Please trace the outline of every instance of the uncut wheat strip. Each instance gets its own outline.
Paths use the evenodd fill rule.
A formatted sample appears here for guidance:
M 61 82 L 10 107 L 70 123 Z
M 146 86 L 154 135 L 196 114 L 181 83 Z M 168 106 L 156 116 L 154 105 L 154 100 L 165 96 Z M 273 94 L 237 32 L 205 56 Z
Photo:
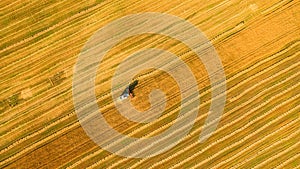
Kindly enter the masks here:
M 245 26 L 244 25 L 244 23 L 240 23 L 236 26 L 239 27 Z M 225 36 L 225 38 L 228 33 L 226 31 L 226 35 L 225 33 L 224 36 Z M 277 16 L 275 15 L 274 15 L 272 12 L 269 16 L 272 14 L 274 16 Z M 264 11 L 262 10 L 264 9 L 260 10 L 260 11 Z M 280 7 L 282 7 L 281 5 Z M 262 8 L 261 6 L 260 8 Z M 246 8 L 245 10 L 247 10 Z M 251 14 L 249 15 L 251 16 Z M 261 22 L 263 22 L 262 20 Z M 220 34 L 222 35 L 224 34 L 222 34 Z M 214 40 L 213 38 L 212 40 Z M 251 17 L 251 18 L 252 18 L 253 17 Z M 248 17 L 248 19 L 249 19 L 249 18 Z M 217 37 L 218 37 L 218 36 L 217 35 Z
M 227 20 L 224 22 L 226 22 L 232 19 L 237 17 L 238 16 L 242 14 L 240 12 L 239 14 L 235 15 Z M 234 26 L 231 30 L 231 31 L 235 31 L 236 28 L 240 27 L 240 25 L 236 26 Z M 225 32 L 229 34 L 233 32 L 231 32 L 227 31 L 229 32 Z M 218 25 L 217 26 L 223 25 L 222 24 L 222 23 Z M 190 53 L 193 51 L 190 51 L 186 53 Z M 214 38 L 214 40 L 218 39 L 216 38 L 218 37 Z M 218 36 L 219 38 L 219 35 Z
M 223 165 L 235 159 L 241 155 L 242 154 L 250 150 L 264 141 L 277 133 L 278 133 L 283 130 L 283 127 L 281 127 L 281 128 L 272 133 L 271 134 L 264 137 L 258 141 L 253 144 L 252 144 L 241 151 L 237 153 L 233 156 L 219 163 L 213 167 L 211 169 L 222 168 Z M 292 134 L 285 138 L 279 140 L 268 147 L 262 150 L 260 150 L 253 156 L 249 157 L 242 163 L 238 165 L 233 165 L 235 166 L 230 168 L 237 168 L 247 162 L 255 158 L 259 155 L 282 143 L 288 140 L 293 137 L 299 133 L 300 133 L 300 130 L 296 130 L 298 131 L 292 133 Z M 299 119 L 298 119 L 292 124 L 299 121 Z M 300 107 L 300 106 L 296 106 L 299 107 Z M 295 107 L 294 109 L 296 109 Z M 288 124 L 290 124 L 289 122 Z
M 264 91 L 261 95 L 261 92 L 258 97 L 254 97 L 248 101 L 248 103 L 252 103 L 251 102 L 265 93 L 266 93 L 270 90 L 264 90 Z M 151 124 L 148 124 L 134 131 L 133 133 L 135 133 L 142 130 L 150 125 Z M 280 84 L 277 84 L 273 86 L 272 85 L 271 89 L 276 87 L 276 86 Z M 166 127 L 171 125 L 173 123 L 168 123 L 170 124 L 166 125 Z M 286 81 L 288 80 L 283 80 L 285 81 L 282 81 L 282 83 Z M 295 77 L 295 76 L 296 75 L 292 76 Z M 290 79 L 292 78 L 287 79 L 289 80 Z M 128 134 L 131 135 L 131 134 L 132 133 Z M 95 155 L 94 153 L 93 157 Z M 244 92 L 243 94 L 245 94 Z M 167 116 L 166 114 L 165 116 Z
M 298 76 L 299 75 L 299 71 L 298 73 L 284 80 L 279 83 L 278 83 L 267 89 L 262 92 L 263 94 L 259 93 L 258 94 L 259 96 L 257 97 L 253 97 L 251 100 L 250 98 L 250 102 L 248 103 L 250 103 L 264 94 L 274 89 L 281 84 L 286 82 L 291 79 Z M 166 158 L 163 160 L 153 165 L 155 166 L 152 167 L 156 167 L 156 166 L 161 164 L 165 162 L 170 160 L 172 158 L 176 156 L 176 154 L 172 154 L 174 155 L 167 157 L 169 158 Z M 232 112 L 231 110 L 229 113 L 227 112 L 224 113 L 223 117 L 228 116 L 226 115 L 232 113 Z M 194 146 L 192 145 L 189 146 L 190 148 Z M 247 113 L 246 117 L 249 114 L 251 113 Z M 244 106 L 248 104 L 246 104 L 241 105 Z M 184 150 L 179 151 L 182 152 L 184 152 Z M 145 160 L 143 160 L 139 163 L 141 163 Z M 216 133 L 218 131 L 217 129 Z M 193 132 L 194 133 L 197 131 Z M 238 110 L 237 108 L 236 110 Z M 195 144 L 197 144 L 196 142 Z
M 247 123 L 248 124 L 230 134 L 212 143 L 205 148 L 200 152 L 202 152 L 206 151 L 206 150 L 220 142 L 221 142 L 229 138 L 239 132 L 243 130 L 251 125 L 257 121 L 261 120 L 263 118 L 268 115 L 268 112 L 267 112 L 262 115 L 263 116 L 258 117 L 255 119 Z M 167 158 L 163 160 L 158 163 L 153 164 L 150 168 L 153 168 L 167 161 L 168 161 L 176 156 L 177 156 L 182 153 L 186 151 L 194 146 L 198 144 L 198 142 L 196 142 L 183 149 L 179 151 L 174 154 L 173 154 Z M 221 130 L 228 127 L 232 123 L 236 121 L 238 121 L 241 119 L 238 119 L 234 121 L 228 124 L 227 124 L 219 129 L 217 129 L 214 133 L 214 134 L 219 132 Z M 189 134 L 184 140 L 187 140 L 188 138 L 193 137 L 194 134 L 202 129 L 204 127 L 200 127 L 195 131 Z M 135 167 L 145 161 L 147 159 L 143 159 L 137 163 L 134 167 Z M 285 102 L 281 103 L 284 104 L 290 100 L 290 99 Z M 271 109 L 270 112 L 275 110 L 275 109 Z M 279 107 L 281 106 L 277 106 L 276 109 L 277 109 Z M 115 166 L 116 163 L 115 162 L 113 166 Z M 285 113 L 284 117 L 286 115 Z M 251 112 L 253 112 L 252 110 Z
M 297 106 L 297 107 L 290 110 L 282 115 L 271 121 L 267 123 L 262 127 L 250 134 L 238 141 L 225 148 L 224 148 L 213 155 L 207 158 L 194 166 L 193 168 L 198 168 L 202 165 L 212 160 L 216 157 L 228 150 L 229 150 L 234 147 L 241 144 L 245 141 L 247 140 L 258 133 L 259 132 L 265 129 L 274 123 L 282 119 L 282 117 L 286 116 L 287 115 L 291 112 L 297 108 L 299 108 L 299 106 Z M 201 154 L 208 149 L 209 146 L 210 148 L 212 144 L 205 148 L 184 160 L 179 163 L 178 163 L 170 168 L 171 169 L 180 167 L 180 166 L 189 161 L 200 154 Z M 270 113 L 275 111 L 275 110 L 289 102 L 290 100 L 299 99 L 300 94 L 297 95 L 279 104 L 263 115 L 265 116 Z M 237 130 L 233 132 L 233 133 L 229 135 L 224 137 L 226 139 L 234 135 L 238 132 L 242 131 L 246 127 L 243 127 L 239 129 L 240 131 Z M 250 126 L 248 122 L 247 125 L 248 128 Z M 219 140 L 225 140 L 223 138 Z M 257 118 L 256 121 L 258 121 Z M 217 141 L 221 142 L 218 140 L 217 140 Z M 254 123 L 253 121 L 252 124 Z
M 300 154 L 299 151 L 296 155 L 291 158 L 288 159 L 280 164 L 273 169 L 279 169 L 280 168 L 284 169 L 284 165 L 285 166 L 294 160 L 299 159 L 300 159 Z
M 291 150 L 295 148 L 299 148 L 298 147 L 300 144 L 300 142 L 297 142 L 297 143 L 281 152 L 268 159 L 257 165 L 251 168 L 254 169 L 261 168 L 266 164 L 269 162 L 270 162 L 283 155 Z

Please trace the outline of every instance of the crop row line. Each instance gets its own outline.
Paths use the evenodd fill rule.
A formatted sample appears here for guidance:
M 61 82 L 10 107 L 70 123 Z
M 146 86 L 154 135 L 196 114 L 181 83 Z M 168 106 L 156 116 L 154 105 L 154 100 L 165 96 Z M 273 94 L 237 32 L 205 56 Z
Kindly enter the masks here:
M 280 84 L 284 83 L 293 78 L 298 76 L 299 74 L 299 72 L 295 74 L 288 78 L 284 80 L 279 82 L 280 83 L 275 84 L 271 87 L 266 89 L 259 93 L 254 97 L 253 97 L 245 103 L 241 104 L 240 106 L 236 107 L 228 112 L 224 112 L 226 113 L 222 116 L 224 117 L 233 112 L 238 110 L 240 107 L 244 107 L 245 106 L 249 103 L 250 103 L 256 99 L 262 96 L 272 90 L 279 86 Z M 154 164 L 154 166 L 152 167 L 154 167 L 167 161 L 176 156 L 176 154 L 172 154 L 172 155 L 167 158 L 166 158 L 158 163 Z M 241 118 L 245 117 L 251 113 L 251 111 L 249 114 L 249 112 L 244 115 L 245 116 L 239 117 Z M 177 152 L 179 153 L 183 152 L 183 150 L 179 151 L 181 152 Z M 191 147 L 193 147 L 193 145 L 188 146 Z M 212 123 L 215 121 L 210 122 Z M 141 164 L 143 161 L 142 159 Z M 243 95 L 245 94 L 244 92 Z
M 143 130 L 145 128 L 151 125 L 150 124 L 149 122 L 148 124 L 147 124 L 140 128 L 136 130 L 132 133 L 128 134 L 130 135 Z M 168 116 L 174 112 L 170 112 L 172 113 L 169 113 L 163 116 L 162 118 L 164 118 Z M 251 103 L 249 102 L 253 100 L 258 97 L 255 97 L 253 98 L 249 101 L 247 102 Z M 278 85 L 274 85 L 272 88 L 276 87 Z M 232 91 L 230 89 L 229 88 L 228 92 Z M 191 101 L 189 103 L 195 100 L 191 99 Z M 283 71 L 278 72 L 281 73 L 285 71 Z M 287 80 L 282 81 L 284 82 Z M 295 77 L 295 76 L 296 75 L 292 76 Z M 290 77 L 289 79 L 291 79 Z M 245 94 L 244 92 L 243 94 Z
M 298 141 L 297 143 L 290 147 L 289 147 L 283 151 L 266 160 L 252 168 L 253 169 L 261 168 L 262 166 L 270 162 L 279 157 L 292 150 L 295 148 L 299 148 L 300 142 Z
M 233 156 L 221 162 L 212 168 L 213 169 L 219 168 L 225 164 L 237 158 L 242 154 L 250 150 L 264 141 L 268 139 L 281 131 L 287 127 L 292 125 L 299 121 L 299 119 L 296 119 L 298 120 L 294 120 L 292 123 L 288 123 L 288 124 L 273 132 L 271 134 L 264 137 L 258 141 L 253 144 L 252 144 L 241 151 L 237 153 Z M 249 157 L 239 164 L 234 166 L 233 168 L 237 168 L 247 162 L 255 158 L 259 155 L 282 143 L 297 135 L 299 132 L 300 134 L 300 130 L 297 130 L 297 131 L 288 136 L 288 137 L 281 139 L 270 146 L 258 152 L 253 156 Z M 287 114 L 285 113 L 280 116 L 286 116 Z M 296 108 L 298 107 L 299 109 L 299 106 L 298 106 L 293 110 L 297 110 Z
M 250 110 L 249 111 L 233 121 L 219 128 L 214 132 L 215 134 L 220 132 L 222 130 L 229 127 L 234 124 L 245 118 L 251 114 L 252 113 L 261 108 L 272 101 L 273 99 L 278 97 L 281 96 L 287 92 L 288 92 L 295 88 L 293 87 L 290 88 L 284 91 L 284 93 L 277 94 L 255 108 Z M 252 124 L 264 117 L 268 115 L 269 112 L 266 112 L 261 116 L 249 122 L 245 125 L 242 128 L 238 129 L 229 135 L 226 136 L 212 143 L 206 147 L 207 148 L 202 149 L 201 153 L 207 150 L 213 146 L 229 138 L 235 134 L 242 131 L 243 129 L 248 127 Z M 198 141 L 196 141 L 185 148 L 172 155 L 158 163 L 157 163 L 150 167 L 151 168 L 153 168 L 159 165 L 168 161 L 184 152 L 192 148 L 198 144 Z M 201 130 L 202 130 L 203 126 L 197 129 L 186 137 L 185 140 L 193 136 L 197 132 Z M 178 166 L 187 161 L 195 156 L 197 156 L 200 152 L 198 154 L 194 154 L 194 156 L 192 156 L 178 164 Z M 239 108 L 236 110 L 233 109 L 225 113 L 223 117 L 228 115 L 229 114 L 233 113 L 233 112 L 238 110 Z M 281 104 L 284 104 L 292 99 L 290 99 L 286 101 Z M 141 163 L 147 159 L 142 159 L 140 163 Z M 240 106 L 238 107 L 243 107 L 246 105 L 244 104 Z M 282 105 L 279 105 L 275 107 L 276 109 Z M 209 124 L 211 124 L 215 121 L 213 121 Z M 272 112 L 274 109 L 273 107 Z M 298 85 L 300 84 L 299 82 Z
M 291 112 L 298 108 L 299 108 L 299 104 L 298 106 L 285 113 L 273 120 L 269 122 L 254 132 L 246 136 L 242 139 L 221 150 L 216 153 L 213 155 L 207 158 L 196 165 L 195 168 L 199 167 L 205 163 L 206 163 L 211 160 L 228 150 L 238 145 L 239 145 L 253 136 L 259 132 L 265 129 L 275 122 L 279 121 L 282 118 L 287 115 Z M 247 127 L 244 127 L 240 128 L 238 132 L 240 132 L 252 124 L 254 124 L 254 120 L 256 122 L 260 120 L 264 117 L 273 112 L 280 107 L 292 100 L 299 99 L 300 94 L 297 95 L 279 104 L 270 110 L 263 114 L 265 115 L 261 116 L 259 117 L 261 118 L 257 118 L 246 125 Z M 212 147 L 212 145 L 209 145 L 209 146 L 205 148 L 191 156 L 173 166 L 171 169 L 176 168 L 177 168 L 190 160 L 201 154 L 208 149 L 208 147 Z M 217 141 L 219 141 L 219 142 L 227 139 L 236 134 L 236 131 L 234 131 L 233 134 L 231 134 Z M 220 128 L 220 129 L 226 126 L 226 125 Z
M 7 47 L 1 50 L 0 51 L 1 52 L 5 51 L 20 44 L 25 43 L 33 39 L 38 37 L 43 34 L 53 30 L 58 27 L 70 21 L 71 20 L 84 15 L 95 10 L 104 5 L 101 3 L 97 5 L 89 8 L 81 12 L 69 17 L 62 21 L 34 35 L 33 36 L 26 39 L 22 40 L 18 42 L 13 45 Z M 142 3 L 138 1 L 133 3 L 132 3 L 124 8 L 132 8 L 134 4 L 135 5 L 140 3 Z M 189 2 L 187 1 L 188 2 L 183 2 L 177 5 L 179 6 L 183 4 L 185 4 Z M 151 2 L 153 8 L 154 5 L 158 5 L 157 3 L 153 2 Z M 91 18 L 91 17 L 96 14 L 91 14 L 93 15 L 89 15 L 87 19 Z M 111 5 L 110 6 L 106 5 L 106 8 L 109 8 Z M 173 8 L 165 12 L 167 12 L 171 10 L 176 7 L 173 7 Z M 98 21 L 97 21 L 93 24 L 97 23 L 101 23 Z M 62 31 L 62 29 L 58 30 L 61 31 Z M 104 9 L 100 10 L 103 11 L 103 10 Z M 71 7 L 67 8 L 68 9 Z M 137 5 L 136 7 L 138 7 Z
M 296 155 L 291 158 L 289 158 L 289 159 L 285 161 L 280 163 L 279 165 L 274 168 L 274 169 L 285 168 L 283 167 L 294 160 L 299 159 L 300 159 L 300 155 L 299 151 Z
M 16 61 L 19 62 L 23 60 L 24 59 L 26 58 L 23 58 Z M 26 72 L 23 73 L 29 72 L 32 70 L 26 69 Z M 31 55 L 34 55 L 35 53 L 36 52 L 37 52 L 37 51 L 36 51 L 32 53 Z M 54 44 L 59 43 L 57 42 L 56 42 L 51 45 L 52 47 L 53 45 Z M 50 46 L 48 46 L 44 48 L 49 48 Z M 22 76 L 20 74 L 17 76 Z M 11 69 L 14 70 L 15 72 L 15 69 Z M 40 50 L 38 51 L 40 53 Z M 17 66 L 20 67 L 20 65 Z M 61 41 L 60 39 L 59 41 Z M 25 64 L 24 62 L 23 64 Z M 230 20 L 230 19 L 229 18 L 229 20 Z
M 30 11 L 27 16 L 21 19 L 20 19 L 16 22 L 7 26 L 3 29 L 3 33 L 7 34 L 9 36 L 4 36 L 4 37 L 0 39 L 3 43 L 4 44 L 8 42 L 13 39 L 22 38 L 22 34 L 24 36 L 25 33 L 23 29 L 18 29 L 16 28 L 20 28 L 22 25 L 27 27 L 27 25 L 24 25 L 24 24 L 28 23 L 28 19 L 30 22 L 30 19 L 34 19 L 32 14 Z M 37 14 L 46 10 L 56 8 L 54 7 L 60 5 L 65 2 L 63 1 L 61 1 L 57 3 L 42 9 L 42 10 L 36 13 Z M 78 4 L 75 4 L 73 3 L 72 5 L 68 5 L 68 8 L 64 8 L 63 10 L 58 13 L 56 13 L 56 15 L 59 14 L 66 13 L 66 11 L 71 10 L 69 9 L 73 7 Z M 39 20 L 39 22 L 35 22 L 35 23 L 31 25 L 30 31 L 35 26 L 41 23 L 41 22 L 45 22 L 46 17 L 42 20 Z M 53 18 L 53 14 L 46 18 Z M 16 13 L 19 9 L 20 11 L 21 9 L 20 7 L 18 10 L 14 11 Z M 27 5 L 23 6 L 21 6 L 25 8 L 26 6 Z M 9 32 L 6 31 L 8 30 Z M 8 44 L 11 45 L 13 44 Z M 64 3 L 63 5 L 65 5 Z M 44 26 L 43 24 L 42 26 Z M 10 33 L 11 32 L 13 33 Z

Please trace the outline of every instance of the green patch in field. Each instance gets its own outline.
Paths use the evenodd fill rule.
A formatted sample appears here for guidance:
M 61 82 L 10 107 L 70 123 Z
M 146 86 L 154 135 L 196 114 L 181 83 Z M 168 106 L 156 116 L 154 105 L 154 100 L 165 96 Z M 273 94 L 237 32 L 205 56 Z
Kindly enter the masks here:
M 105 0 L 96 0 L 97 5 L 99 3 L 101 3 Z
M 21 94 L 17 93 L 19 94 L 15 94 L 6 99 L 6 101 L 10 107 L 13 107 L 17 105 L 18 103 L 19 105 L 19 95 Z

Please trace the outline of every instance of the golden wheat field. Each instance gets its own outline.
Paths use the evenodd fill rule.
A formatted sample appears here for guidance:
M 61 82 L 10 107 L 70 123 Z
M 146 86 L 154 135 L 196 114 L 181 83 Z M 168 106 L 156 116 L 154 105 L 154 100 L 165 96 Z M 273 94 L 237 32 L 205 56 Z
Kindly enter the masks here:
M 300 168 L 300 11 L 300 0 L 190 0 L 184 1 L 174 0 L 150 1 L 120 0 L 116 1 L 100 0 L 72 1 L 40 0 L 1 0 L 0 5 L 0 157 L 0 168 L 155 168 L 170 168 L 175 169 L 190 168 L 213 169 L 234 168 Z M 202 63 L 188 47 L 177 40 L 157 34 L 145 34 L 131 37 L 117 44 L 106 54 L 97 71 L 95 92 L 98 104 L 108 124 L 120 133 L 139 138 L 157 135 L 169 128 L 175 121 L 180 108 L 180 91 L 174 79 L 164 71 L 148 69 L 137 74 L 139 83 L 135 90 L 135 97 L 130 100 L 137 110 L 144 111 L 150 107 L 149 96 L 151 90 L 157 88 L 163 90 L 167 99 L 165 110 L 159 118 L 152 122 L 145 124 L 131 121 L 123 117 L 114 106 L 110 92 L 111 79 L 117 66 L 124 58 L 137 51 L 148 48 L 158 48 L 170 51 L 175 54 L 188 65 L 196 78 L 201 99 L 199 112 L 192 129 L 181 142 L 166 152 L 150 158 L 129 158 L 116 155 L 101 148 L 86 135 L 76 116 L 72 96 L 73 69 L 78 56 L 88 39 L 98 30 L 107 24 L 121 17 L 142 12 L 157 12 L 175 15 L 188 21 L 204 32 L 215 48 L 222 62 L 226 77 L 226 104 L 216 131 L 204 143 L 199 143 L 198 139 L 209 110 L 211 102 L 211 89 L 207 73 Z M 195 99 L 192 94 L 191 101 Z

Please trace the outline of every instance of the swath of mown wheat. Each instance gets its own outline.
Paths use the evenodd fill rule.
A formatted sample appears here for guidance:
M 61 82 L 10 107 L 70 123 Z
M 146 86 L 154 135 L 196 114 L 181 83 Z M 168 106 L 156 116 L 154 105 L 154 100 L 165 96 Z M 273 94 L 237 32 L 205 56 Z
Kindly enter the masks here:
M 141 168 L 159 168 L 163 167 L 174 168 L 238 168 L 248 166 L 256 168 L 296 168 L 300 166 L 297 151 L 298 143 L 294 142 L 298 139 L 299 117 L 299 26 L 297 26 L 299 1 L 265 1 L 257 0 L 243 1 L 237 0 L 231 1 L 213 0 L 159 2 L 151 1 L 79 1 L 73 2 L 45 0 L 41 1 L 0 1 L 1 14 L 1 24 L 0 65 L 0 134 L 1 138 L 0 145 L 0 167 L 15 168 L 21 166 L 28 168 Z M 105 115 L 111 119 L 118 118 L 114 116 L 115 110 L 110 98 L 110 79 L 120 59 L 146 47 L 157 47 L 172 51 L 191 66 L 197 79 L 201 102 L 201 110 L 192 130 L 181 143 L 165 153 L 149 159 L 131 159 L 110 154 L 93 143 L 85 134 L 76 118 L 72 101 L 72 70 L 81 49 L 90 36 L 97 30 L 111 21 L 126 15 L 146 11 L 164 12 L 185 18 L 203 31 L 215 46 L 223 63 L 227 79 L 227 102 L 224 113 L 216 132 L 203 144 L 198 143 L 198 139 L 211 102 L 211 89 L 204 68 L 195 58 L 193 52 L 188 50 L 185 45 L 162 36 L 144 35 L 127 40 L 110 51 L 97 75 L 104 77 L 95 81 L 97 98 Z M 165 114 L 155 121 L 144 125 L 132 123 L 122 119 L 112 125 L 118 130 L 131 136 L 141 136 L 150 137 L 160 133 L 174 124 L 174 117 L 180 108 L 178 101 L 170 103 Z M 138 76 L 145 86 L 139 86 L 139 94 L 143 96 L 143 89 L 155 82 L 158 86 L 162 86 L 159 81 L 148 80 L 155 77 L 169 78 L 157 70 Z M 175 99 L 179 92 L 173 84 L 164 82 L 167 87 L 166 93 L 175 93 L 168 96 Z M 191 95 L 191 100 L 182 106 L 187 106 L 196 99 Z M 184 127 L 169 135 L 171 136 L 184 129 Z M 113 140 L 115 144 L 123 140 Z M 144 147 L 141 152 L 146 150 L 150 147 Z M 121 152 L 131 145 L 126 145 Z

